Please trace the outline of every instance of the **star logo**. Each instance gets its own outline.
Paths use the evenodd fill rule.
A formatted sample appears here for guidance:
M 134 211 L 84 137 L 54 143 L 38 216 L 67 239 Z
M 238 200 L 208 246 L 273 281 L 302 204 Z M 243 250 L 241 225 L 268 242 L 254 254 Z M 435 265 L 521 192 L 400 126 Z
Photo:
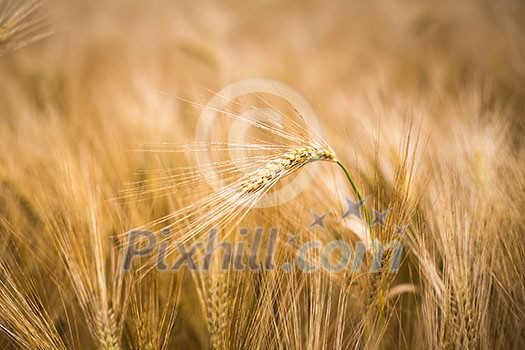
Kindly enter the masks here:
M 405 231 L 408 226 L 409 225 L 398 226 L 400 225 L 395 225 L 395 229 L 394 234 L 398 236 L 402 236 L 405 232 Z
M 367 196 L 365 199 L 356 202 L 353 201 L 347 197 L 345 198 L 347 205 L 347 209 L 343 214 L 341 218 L 342 219 L 344 219 L 349 216 L 352 215 L 362 220 L 361 211 L 361 209 L 364 205 L 368 198 Z
M 287 233 L 288 239 L 287 243 L 289 244 L 296 245 L 298 237 L 299 237 L 300 233 L 296 233 L 295 235 L 288 233 L 288 235 Z
M 330 212 L 328 212 L 322 215 L 318 215 L 318 214 L 312 211 L 312 215 L 314 218 L 313 222 L 307 227 L 310 229 L 314 227 L 314 226 L 318 226 L 324 229 L 326 228 L 324 221 L 324 220 L 326 217 Z
M 382 227 L 385 227 L 385 223 L 386 217 L 389 211 L 389 209 L 386 210 L 382 212 L 373 209 L 374 215 L 374 220 L 371 222 L 370 226 L 374 226 L 374 225 L 378 224 Z

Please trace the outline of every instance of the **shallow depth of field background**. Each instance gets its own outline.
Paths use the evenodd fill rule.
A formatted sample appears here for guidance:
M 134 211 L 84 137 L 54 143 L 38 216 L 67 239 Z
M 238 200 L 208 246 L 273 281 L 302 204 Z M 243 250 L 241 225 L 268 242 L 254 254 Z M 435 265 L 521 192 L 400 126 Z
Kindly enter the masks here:
M 525 4 L 521 1 L 160 1 L 73 1 L 62 5 L 51 0 L 29 20 L 23 46 L 0 35 L 0 348 L 152 349 L 245 348 L 317 349 L 322 348 L 521 348 L 525 346 L 525 214 L 525 150 Z M 305 96 L 321 120 L 324 136 L 378 207 L 394 207 L 392 216 L 408 223 L 406 262 L 397 280 L 372 281 L 367 275 L 334 281 L 326 276 L 234 276 L 224 291 L 226 298 L 216 300 L 219 316 L 206 315 L 199 303 L 207 300 L 187 274 L 150 276 L 138 286 L 116 269 L 120 256 L 117 235 L 192 202 L 194 198 L 173 196 L 130 204 L 115 204 L 111 202 L 140 170 L 183 164 L 189 160 L 180 155 L 153 155 L 130 152 L 136 142 L 192 142 L 199 109 L 181 99 L 206 104 L 216 91 L 237 80 L 256 77 L 281 80 Z M 304 194 L 301 203 L 257 215 L 267 221 L 290 220 L 282 225 L 304 227 L 310 222 L 310 210 L 345 209 L 339 201 L 343 184 L 332 167 L 319 180 L 327 189 Z M 384 296 L 397 284 L 414 287 L 387 300 Z M 263 284 L 259 301 L 247 296 L 251 285 Z M 290 305 L 301 302 L 296 315 Z M 46 38 L 31 42 L 40 32 Z M 12 28 L 16 20 L 1 23 Z M 331 309 L 328 319 L 318 317 Z

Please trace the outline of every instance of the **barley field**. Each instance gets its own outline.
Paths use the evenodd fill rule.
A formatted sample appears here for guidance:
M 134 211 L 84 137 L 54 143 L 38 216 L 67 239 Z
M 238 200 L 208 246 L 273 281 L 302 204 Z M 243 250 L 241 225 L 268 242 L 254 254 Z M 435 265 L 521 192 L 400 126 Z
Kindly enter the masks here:
M 255 0 L 251 1 L 127 0 L 0 0 L 0 349 L 525 349 L 525 3 L 519 0 L 433 1 Z

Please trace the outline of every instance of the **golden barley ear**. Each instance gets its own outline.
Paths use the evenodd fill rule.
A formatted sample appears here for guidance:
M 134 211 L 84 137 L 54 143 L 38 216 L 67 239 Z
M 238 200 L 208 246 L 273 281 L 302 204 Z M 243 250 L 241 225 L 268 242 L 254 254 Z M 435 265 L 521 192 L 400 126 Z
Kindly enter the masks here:
M 303 147 L 292 149 L 288 152 L 273 160 L 251 173 L 249 177 L 240 184 L 240 191 L 247 194 L 255 192 L 269 182 L 277 180 L 294 172 L 312 161 L 323 160 L 333 161 L 335 156 L 332 150 L 313 146 L 315 147 Z

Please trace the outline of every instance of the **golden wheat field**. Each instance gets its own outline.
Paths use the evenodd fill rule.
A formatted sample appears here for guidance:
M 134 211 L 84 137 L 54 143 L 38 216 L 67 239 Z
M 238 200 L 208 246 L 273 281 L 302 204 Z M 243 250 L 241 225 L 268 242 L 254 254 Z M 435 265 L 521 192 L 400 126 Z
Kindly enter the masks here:
M 525 349 L 525 2 L 517 0 L 441 1 L 267 0 L 243 1 L 135 0 L 0 0 L 0 349 Z

